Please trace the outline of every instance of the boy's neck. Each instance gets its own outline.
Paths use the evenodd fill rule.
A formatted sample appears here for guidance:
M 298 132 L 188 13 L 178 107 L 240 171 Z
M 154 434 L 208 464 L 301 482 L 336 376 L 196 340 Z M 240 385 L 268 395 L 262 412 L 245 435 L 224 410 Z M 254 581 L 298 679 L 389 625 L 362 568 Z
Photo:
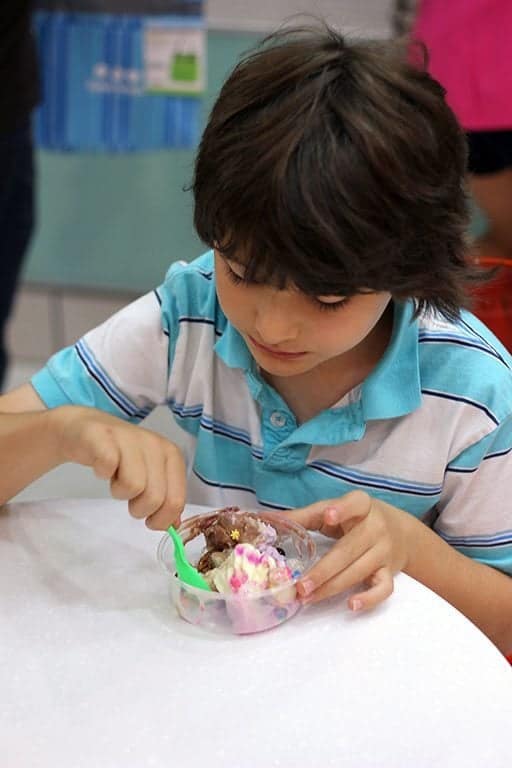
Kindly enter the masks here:
M 322 411 L 333 406 L 350 391 L 362 383 L 377 365 L 389 344 L 393 325 L 393 304 L 391 301 L 381 319 L 370 333 L 358 346 L 339 356 L 331 359 L 304 373 L 296 376 L 280 377 L 261 371 L 263 377 L 281 396 L 294 414 L 299 424 L 309 420 Z

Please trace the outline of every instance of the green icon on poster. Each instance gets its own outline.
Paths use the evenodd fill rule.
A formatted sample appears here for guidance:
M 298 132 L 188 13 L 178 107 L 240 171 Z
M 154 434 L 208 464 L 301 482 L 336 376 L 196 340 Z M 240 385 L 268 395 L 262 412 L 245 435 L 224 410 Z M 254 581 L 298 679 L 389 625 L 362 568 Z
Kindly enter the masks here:
M 172 80 L 176 82 L 195 82 L 198 78 L 198 57 L 193 53 L 178 53 L 172 58 L 170 75 Z

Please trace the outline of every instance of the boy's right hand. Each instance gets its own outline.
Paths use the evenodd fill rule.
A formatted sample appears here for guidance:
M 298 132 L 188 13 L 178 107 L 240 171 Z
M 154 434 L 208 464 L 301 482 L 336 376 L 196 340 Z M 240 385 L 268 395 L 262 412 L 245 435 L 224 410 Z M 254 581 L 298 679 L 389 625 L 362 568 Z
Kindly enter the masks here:
M 146 518 L 146 525 L 153 530 L 163 530 L 178 523 L 185 504 L 186 473 L 184 460 L 178 447 L 162 436 L 149 430 L 125 422 L 115 417 L 92 408 L 76 406 L 62 406 L 51 411 L 48 415 L 53 422 L 53 430 L 56 440 L 56 448 L 61 462 L 73 462 L 91 467 L 99 478 L 109 480 L 112 496 L 117 499 L 128 500 L 129 513 L 136 518 Z

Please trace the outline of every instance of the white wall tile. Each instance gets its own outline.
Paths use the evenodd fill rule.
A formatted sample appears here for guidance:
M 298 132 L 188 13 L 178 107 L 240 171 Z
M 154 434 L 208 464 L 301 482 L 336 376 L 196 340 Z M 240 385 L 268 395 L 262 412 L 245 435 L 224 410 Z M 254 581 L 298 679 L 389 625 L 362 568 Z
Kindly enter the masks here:
M 68 294 L 62 294 L 61 302 L 63 329 L 63 345 L 67 346 L 72 344 L 85 333 L 103 322 L 135 298 L 131 295 L 121 294 Z
M 310 14 L 325 18 L 328 22 L 349 32 L 355 32 L 371 37 L 387 37 L 390 33 L 390 20 L 393 0 L 257 0 L 207 0 L 207 23 L 210 28 L 217 29 L 251 30 L 258 31 L 274 29 L 285 20 L 297 14 Z M 304 23 L 305 19 L 301 18 L 297 23 Z
M 18 293 L 16 303 L 7 330 L 7 341 L 12 359 L 44 361 L 55 351 L 56 342 L 54 338 L 52 311 L 53 295 L 48 292 L 23 287 Z

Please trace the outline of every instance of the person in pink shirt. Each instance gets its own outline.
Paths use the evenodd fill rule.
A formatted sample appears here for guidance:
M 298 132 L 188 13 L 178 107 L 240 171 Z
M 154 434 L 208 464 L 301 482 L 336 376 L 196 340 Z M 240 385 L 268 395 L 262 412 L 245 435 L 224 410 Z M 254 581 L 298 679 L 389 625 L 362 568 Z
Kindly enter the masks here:
M 470 153 L 469 159 L 470 187 L 476 201 L 489 219 L 489 230 L 481 244 L 481 250 L 487 254 L 492 251 L 512 258 L 512 58 L 509 53 L 512 36 L 512 2 L 506 0 L 420 0 L 411 31 L 411 39 L 425 42 L 429 56 L 429 71 L 447 90 L 447 100 L 467 133 Z
M 474 310 L 494 331 L 506 345 L 512 348 L 512 58 L 509 53 L 512 37 L 512 0 L 419 0 L 415 3 L 407 0 L 397 0 L 397 8 L 404 16 L 409 13 L 410 40 L 423 42 L 428 50 L 428 72 L 446 88 L 446 98 L 466 133 L 469 147 L 469 189 L 478 206 L 487 218 L 488 228 L 475 242 L 473 255 L 482 265 L 507 267 L 480 295 L 480 303 Z

